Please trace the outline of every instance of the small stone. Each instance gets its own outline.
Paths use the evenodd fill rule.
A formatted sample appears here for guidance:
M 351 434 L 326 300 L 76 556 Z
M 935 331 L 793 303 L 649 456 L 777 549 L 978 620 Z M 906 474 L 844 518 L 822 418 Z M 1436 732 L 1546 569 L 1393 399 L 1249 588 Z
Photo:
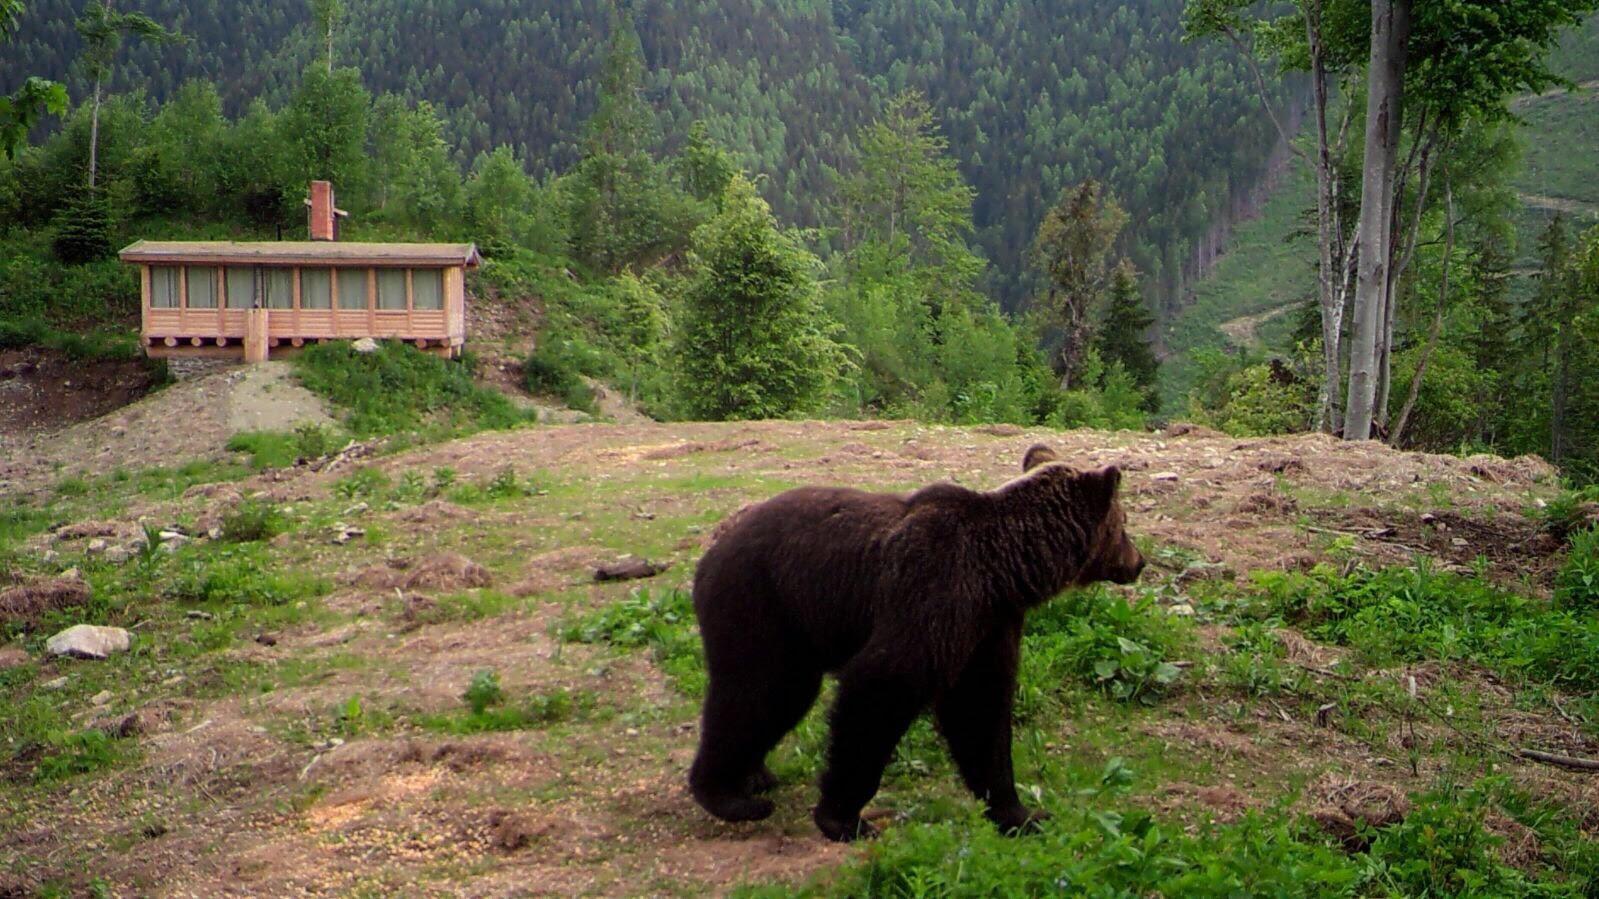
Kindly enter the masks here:
M 369 354 L 377 351 L 379 347 L 375 340 L 369 337 L 365 337 L 352 342 L 351 349 L 356 352 L 362 354 Z
M 1191 617 L 1195 615 L 1195 609 L 1191 604 L 1185 603 L 1178 603 L 1171 606 L 1169 610 L 1172 614 L 1184 617 Z
M 1454 547 L 1465 547 L 1469 545 L 1469 543 L 1466 539 L 1458 537 L 1454 537 L 1451 542 Z
M 27 652 L 19 648 L 13 647 L 2 647 L 0 651 L 0 671 L 23 666 L 29 662 L 30 658 Z
M 97 556 L 105 553 L 108 548 L 108 542 L 103 538 L 94 538 L 88 542 L 85 548 L 85 553 L 90 556 Z
M 46 648 L 52 655 L 98 660 L 102 660 L 114 653 L 127 651 L 131 644 L 131 632 L 121 628 L 79 624 L 62 631 L 47 639 Z
M 348 526 L 341 524 L 337 524 L 334 529 L 335 533 L 332 539 L 333 544 L 344 545 L 348 543 L 352 540 L 364 536 L 366 532 L 363 528 Z
M 343 514 L 347 516 L 352 516 L 367 512 L 370 506 L 365 502 L 359 502 L 344 510 Z
M 270 634 L 260 634 L 255 638 L 255 642 L 261 645 L 270 647 L 277 645 L 277 638 Z
M 192 609 L 185 612 L 185 617 L 194 620 L 202 620 L 209 621 L 215 618 L 214 614 L 201 610 Z
M 69 679 L 65 676 L 61 676 L 45 682 L 41 684 L 41 688 L 47 690 L 59 690 L 63 689 L 68 685 Z
M 1175 472 L 1161 472 L 1153 475 L 1152 479 L 1157 482 L 1175 482 L 1179 480 L 1179 475 Z
M 103 706 L 109 703 L 113 699 L 113 694 L 109 691 L 103 690 L 92 697 L 90 701 L 92 705 L 99 706 Z

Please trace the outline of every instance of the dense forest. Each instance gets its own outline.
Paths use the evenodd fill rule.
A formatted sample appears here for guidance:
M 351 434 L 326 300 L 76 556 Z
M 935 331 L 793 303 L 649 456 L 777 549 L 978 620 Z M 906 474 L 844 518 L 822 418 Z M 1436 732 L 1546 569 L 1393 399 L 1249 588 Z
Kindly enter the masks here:
M 662 134 L 678 143 L 697 120 L 762 182 L 762 193 L 783 220 L 806 227 L 825 223 L 836 171 L 849 164 L 852 137 L 880 103 L 910 88 L 925 94 L 936 109 L 954 160 L 975 190 L 976 245 L 995 264 L 986 276 L 988 290 L 1008 309 L 1018 309 L 1033 286 L 1024 257 L 1034 230 L 1063 188 L 1090 177 L 1108 184 L 1131 215 L 1123 246 L 1144 273 L 1149 297 L 1169 306 L 1232 217 L 1249 203 L 1276 142 L 1242 60 L 1227 47 L 1183 41 L 1181 5 L 1167 0 L 954 3 L 901 0 L 641 0 L 631 5 L 646 64 L 645 92 Z M 338 64 L 358 67 L 368 89 L 435 105 L 460 165 L 496 145 L 509 145 L 537 176 L 566 170 L 580 157 L 584 122 L 595 107 L 613 0 L 493 0 L 350 0 L 333 34 Z M 215 82 L 227 113 L 240 114 L 255 100 L 284 104 L 320 47 L 309 6 L 296 3 L 139 0 L 122 4 L 185 34 L 187 43 L 129 45 L 110 84 L 113 89 L 140 88 L 162 101 L 193 77 Z M 74 97 L 88 91 L 74 63 L 82 42 L 72 23 L 84 6 L 80 0 L 30 2 L 0 66 L 0 92 L 27 75 L 73 79 Z M 1285 98 L 1303 94 L 1303 84 L 1283 85 Z

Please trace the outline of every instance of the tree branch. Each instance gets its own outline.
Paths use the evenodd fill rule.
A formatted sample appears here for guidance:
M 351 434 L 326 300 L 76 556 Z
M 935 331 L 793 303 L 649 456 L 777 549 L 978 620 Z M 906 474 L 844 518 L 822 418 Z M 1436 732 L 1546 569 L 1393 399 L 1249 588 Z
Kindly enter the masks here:
M 1256 80 L 1262 107 L 1271 120 L 1281 138 L 1293 153 L 1309 164 L 1313 164 L 1306 152 L 1294 142 L 1293 137 L 1287 131 L 1269 100 L 1269 93 L 1262 71 L 1254 54 L 1231 26 L 1224 26 L 1222 32 L 1246 60 Z

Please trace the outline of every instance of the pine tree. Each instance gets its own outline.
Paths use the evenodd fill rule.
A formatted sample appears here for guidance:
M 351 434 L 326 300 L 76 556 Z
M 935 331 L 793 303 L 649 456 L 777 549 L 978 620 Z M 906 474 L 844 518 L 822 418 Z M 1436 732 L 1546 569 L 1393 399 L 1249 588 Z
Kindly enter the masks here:
M 684 411 L 691 417 L 714 420 L 779 418 L 815 409 L 844 363 L 841 350 L 831 337 L 832 326 L 819 305 L 815 275 L 819 261 L 779 230 L 768 206 L 748 179 L 740 175 L 731 182 L 722 201 L 722 211 L 694 233 L 692 248 L 693 275 L 682 296 L 679 328 L 674 350 L 676 385 Z
M 1125 260 L 1112 272 L 1107 310 L 1094 343 L 1101 359 L 1107 364 L 1120 363 L 1144 396 L 1145 411 L 1155 412 L 1158 406 L 1157 384 L 1159 365 L 1148 335 L 1156 320 L 1149 311 L 1140 291 L 1136 270 L 1130 261 Z

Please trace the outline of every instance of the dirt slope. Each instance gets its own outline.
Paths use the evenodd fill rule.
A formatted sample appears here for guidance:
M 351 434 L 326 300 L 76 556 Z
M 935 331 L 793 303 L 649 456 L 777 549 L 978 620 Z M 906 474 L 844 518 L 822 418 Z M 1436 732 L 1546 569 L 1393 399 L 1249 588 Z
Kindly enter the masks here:
M 270 362 L 257 366 L 235 368 L 172 384 L 130 405 L 120 406 L 117 396 L 108 398 L 112 410 L 98 417 L 60 427 L 0 431 L 0 493 L 36 491 L 68 475 L 99 476 L 118 468 L 178 465 L 189 460 L 219 457 L 232 434 L 249 430 L 289 430 L 302 423 L 331 424 L 332 420 L 320 399 L 303 388 L 293 377 L 287 362 Z

